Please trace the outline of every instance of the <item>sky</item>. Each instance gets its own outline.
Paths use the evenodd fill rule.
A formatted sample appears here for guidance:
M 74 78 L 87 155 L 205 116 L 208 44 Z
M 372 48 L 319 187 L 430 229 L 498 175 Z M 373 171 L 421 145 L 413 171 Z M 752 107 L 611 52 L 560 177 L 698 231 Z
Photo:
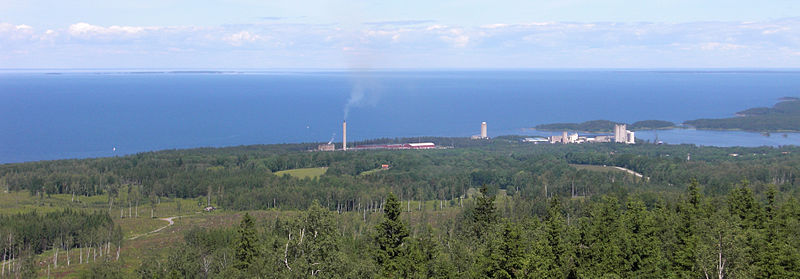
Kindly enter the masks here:
M 218 1 L 150 0 L 127 1 L 111 0 L 0 0 L 0 69 L 49 68 L 291 69 L 414 68 L 795 68 L 800 67 L 800 6 L 793 0 L 640 0 L 498 0 L 492 1 L 458 0 L 423 1 L 311 0 L 230 0 Z

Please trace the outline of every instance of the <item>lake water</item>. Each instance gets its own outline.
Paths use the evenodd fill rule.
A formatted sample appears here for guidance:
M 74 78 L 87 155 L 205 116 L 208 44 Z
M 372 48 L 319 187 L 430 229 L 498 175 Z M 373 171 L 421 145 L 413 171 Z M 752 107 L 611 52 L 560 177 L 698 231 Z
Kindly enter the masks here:
M 490 136 L 527 133 L 522 128 L 553 122 L 576 122 L 601 119 L 631 123 L 638 120 L 659 119 L 677 122 L 699 118 L 727 117 L 747 108 L 773 105 L 780 97 L 800 95 L 800 72 L 619 71 L 615 70 L 543 71 L 383 71 L 361 72 L 331 71 L 290 71 L 210 73 L 145 73 L 70 71 L 60 73 L 0 71 L 0 163 L 121 155 L 162 149 L 300 142 L 327 142 L 333 135 L 340 142 L 342 121 L 348 102 L 348 140 L 357 140 L 384 137 L 445 136 L 467 136 L 478 134 L 481 120 L 488 122 Z M 658 131 L 659 139 L 667 143 L 687 143 L 722 146 L 799 145 L 800 135 L 774 133 L 768 138 L 755 133 L 682 130 Z M 639 131 L 637 138 L 654 139 L 653 131 Z

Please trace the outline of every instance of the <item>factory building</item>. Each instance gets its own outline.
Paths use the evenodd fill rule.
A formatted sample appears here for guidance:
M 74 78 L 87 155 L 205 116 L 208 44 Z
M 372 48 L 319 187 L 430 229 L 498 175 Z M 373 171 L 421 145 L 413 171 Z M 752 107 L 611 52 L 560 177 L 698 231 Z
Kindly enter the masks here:
M 335 151 L 335 145 L 331 143 L 326 143 L 328 144 L 322 144 L 318 145 L 317 151 Z
M 614 134 L 614 142 L 619 143 L 634 144 L 635 142 L 635 135 L 633 131 L 628 131 L 626 125 L 624 124 L 617 124 L 615 125 Z
M 548 143 L 549 141 L 549 139 L 540 137 L 536 137 L 532 138 L 528 137 L 530 138 L 525 138 L 521 141 L 523 142 L 528 143 L 540 144 L 538 143 Z
M 615 124 L 613 135 L 596 135 L 592 137 L 588 136 L 579 136 L 577 133 L 569 134 L 565 131 L 559 136 L 552 136 L 548 138 L 550 143 L 560 143 L 564 144 L 581 143 L 597 143 L 610 142 L 630 144 L 635 144 L 635 135 L 633 131 L 628 131 L 625 124 Z
M 565 130 L 562 135 L 556 136 L 551 136 L 547 138 L 548 142 L 553 144 L 558 143 L 564 144 L 583 143 L 593 143 L 612 142 L 612 136 L 608 135 L 583 136 L 579 136 L 579 133 L 568 134 Z

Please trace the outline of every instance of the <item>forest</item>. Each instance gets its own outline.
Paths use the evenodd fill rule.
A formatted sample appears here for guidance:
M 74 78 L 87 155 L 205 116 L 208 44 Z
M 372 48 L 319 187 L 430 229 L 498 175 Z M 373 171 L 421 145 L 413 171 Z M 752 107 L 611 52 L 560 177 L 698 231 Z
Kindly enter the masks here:
M 626 124 L 624 123 L 619 123 L 607 120 L 594 120 L 580 123 L 563 123 L 541 124 L 534 127 L 538 130 L 555 131 L 574 131 L 600 133 L 613 133 L 615 124 Z M 675 124 L 671 122 L 662 120 L 644 120 L 640 121 L 637 121 L 631 124 L 627 124 L 627 128 L 631 130 L 640 130 L 663 129 L 674 128 Z
M 0 165 L 0 186 L 10 193 L 22 193 L 43 201 L 51 196 L 95 198 L 91 208 L 35 213 L 0 214 L 2 239 L 14 238 L 5 254 L 19 258 L 61 250 L 94 249 L 113 256 L 113 246 L 123 251 L 122 260 L 99 260 L 83 270 L 80 276 L 143 278 L 517 278 L 699 278 L 792 278 L 800 275 L 800 213 L 797 173 L 800 169 L 800 148 L 794 146 L 743 148 L 729 148 L 647 144 L 535 145 L 521 142 L 522 137 L 508 136 L 479 141 L 460 138 L 376 139 L 364 143 L 428 141 L 450 148 L 433 150 L 382 150 L 343 152 L 310 152 L 317 144 L 262 145 L 149 152 L 121 157 L 50 161 Z M 212 205 L 220 210 L 204 218 L 222 218 L 224 225 L 181 225 L 180 238 L 170 238 L 167 245 L 135 259 L 126 258 L 126 245 L 138 245 L 135 239 L 123 241 L 118 222 L 137 220 L 140 207 L 154 210 L 166 200 L 192 200 L 195 207 L 182 209 L 193 211 Z M 275 174 L 281 170 L 327 167 L 323 175 L 304 178 Z
M 776 104 L 772 108 L 764 107 L 753 108 L 736 113 L 736 117 L 713 119 L 697 119 L 684 122 L 684 124 L 700 129 L 746 130 L 747 131 L 772 132 L 787 131 L 800 131 L 800 99 L 787 97 L 782 99 L 782 101 Z

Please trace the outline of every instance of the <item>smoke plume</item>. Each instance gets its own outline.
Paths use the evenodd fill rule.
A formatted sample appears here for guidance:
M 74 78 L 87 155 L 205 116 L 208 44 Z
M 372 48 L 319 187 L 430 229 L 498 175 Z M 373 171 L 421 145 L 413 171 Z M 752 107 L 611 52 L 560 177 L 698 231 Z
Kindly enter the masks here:
M 382 90 L 379 83 L 371 77 L 369 73 L 364 72 L 354 73 L 355 77 L 354 83 L 350 92 L 350 95 L 348 100 L 344 107 L 344 120 L 347 120 L 351 109 L 359 107 L 363 107 L 367 106 L 374 107 L 380 98 L 380 94 Z

